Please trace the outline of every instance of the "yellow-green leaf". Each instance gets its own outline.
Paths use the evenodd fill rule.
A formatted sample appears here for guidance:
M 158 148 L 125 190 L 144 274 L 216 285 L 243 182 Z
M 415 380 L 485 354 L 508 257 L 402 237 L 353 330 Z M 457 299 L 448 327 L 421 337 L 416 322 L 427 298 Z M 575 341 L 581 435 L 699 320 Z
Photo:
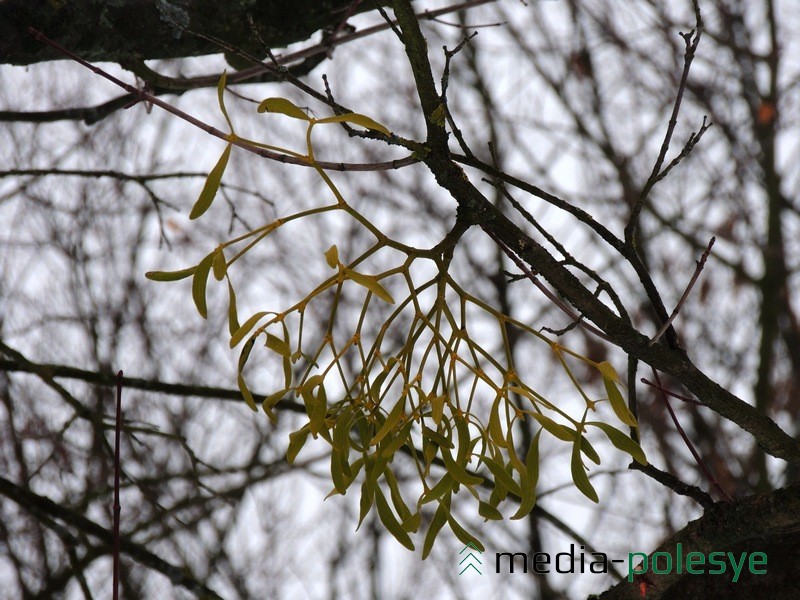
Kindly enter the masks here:
M 505 488 L 518 497 L 522 497 L 522 491 L 517 483 L 501 464 L 487 456 L 481 454 L 481 459 L 494 476 L 496 480 L 502 484 Z
M 229 142 L 217 163 L 209 174 L 200 195 L 194 205 L 190 213 L 190 219 L 196 219 L 206 212 L 211 205 L 215 197 L 219 187 L 231 153 L 232 146 Z
M 289 443 L 286 454 L 286 459 L 289 464 L 293 464 L 296 457 L 304 445 L 310 432 L 310 426 L 306 425 L 298 431 L 289 434 Z
M 526 474 L 524 465 L 517 456 L 515 444 L 513 438 L 513 427 L 509 427 L 507 435 L 507 450 L 510 467 L 522 475 Z
M 242 394 L 244 399 L 250 408 L 255 412 L 257 412 L 257 408 L 252 394 L 246 384 L 243 375 L 239 373 L 238 378 L 238 386 Z
M 311 412 L 309 415 L 309 423 L 312 434 L 315 436 L 325 428 L 325 418 L 327 414 L 328 407 L 327 402 L 327 397 L 324 385 L 320 385 L 318 394 L 313 401 L 313 407 Z M 309 396 L 313 397 L 313 393 L 309 391 Z
M 482 477 L 468 473 L 464 467 L 455 461 L 447 448 L 441 446 L 440 452 L 448 472 L 453 478 L 457 482 L 466 486 L 471 486 L 480 485 L 484 480 Z
M 385 288 L 372 276 L 363 274 L 351 269 L 345 269 L 345 275 L 350 279 L 368 289 L 374 294 L 389 304 L 394 304 L 394 300 Z
M 449 514 L 449 512 L 444 504 L 440 503 L 429 526 L 423 545 L 422 558 L 424 560 L 428 557 L 438 534 L 447 521 Z
M 332 245 L 324 254 L 325 255 L 327 264 L 332 268 L 336 269 L 339 263 L 338 250 L 336 245 Z
M 287 99 L 278 97 L 264 99 L 259 105 L 257 110 L 260 114 L 266 112 L 283 114 L 290 117 L 306 121 L 310 121 L 309 117 L 303 110 Z
M 634 427 L 638 426 L 636 419 L 628 407 L 625 400 L 617 386 L 620 380 L 618 375 L 612 364 L 606 360 L 596 365 L 601 374 L 608 397 L 610 403 L 614 412 L 621 422 L 629 426 Z
M 365 478 L 361 488 L 360 509 L 358 522 L 356 530 L 358 530 L 364 519 L 366 517 L 374 503 L 375 490 L 376 490 L 378 484 L 369 478 Z
M 487 520 L 503 520 L 503 515 L 498 509 L 483 501 L 480 501 L 478 510 L 479 514 Z
M 598 465 L 601 463 L 600 457 L 594 448 L 585 436 L 581 436 L 581 451 L 593 462 Z
M 602 361 L 595 366 L 601 374 L 604 379 L 609 379 L 613 381 L 619 381 L 619 376 L 612 364 L 608 361 Z
M 392 134 L 387 128 L 366 115 L 355 113 L 346 113 L 341 115 L 337 115 L 317 120 L 318 124 L 329 123 L 346 122 L 355 124 L 365 128 L 379 131 L 388 136 Z
M 405 404 L 405 396 L 403 396 L 396 403 L 387 416 L 385 421 L 380 429 L 370 442 L 370 445 L 377 445 L 389 432 L 393 431 L 402 416 Z
M 292 370 L 291 365 L 292 365 L 290 356 L 285 356 L 282 361 L 284 376 L 284 382 L 287 389 L 291 386 L 292 380 Z
M 628 407 L 626 402 L 621 393 L 614 382 L 606 378 L 603 379 L 609 401 L 616 415 L 622 423 L 632 427 L 638 427 L 636 419 Z
M 346 459 L 349 452 L 341 452 L 334 447 L 331 452 L 331 476 L 336 491 L 340 494 L 345 495 L 348 487 L 352 480 L 348 476 L 349 466 Z
M 342 452 L 350 450 L 350 431 L 352 415 L 353 411 L 351 407 L 347 407 L 336 416 L 332 439 L 334 448 Z
M 449 473 L 445 473 L 442 479 L 432 488 L 423 494 L 419 501 L 420 505 L 436 500 L 446 493 L 451 491 L 456 484 L 455 480 L 453 478 Z
M 235 347 L 252 329 L 259 320 L 270 313 L 266 311 L 262 311 L 253 315 L 232 334 L 230 345 L 231 348 Z
M 285 397 L 289 390 L 287 389 L 283 389 L 278 391 L 267 396 L 262 403 L 262 409 L 269 415 L 273 408 Z
M 223 71 L 218 83 L 217 89 L 219 106 L 230 129 L 231 133 L 233 133 L 233 126 L 230 118 L 224 104 L 224 92 L 226 85 L 227 76 L 227 72 Z
M 364 466 L 365 462 L 365 457 L 361 456 L 354 462 L 352 464 L 348 463 L 348 472 L 352 483 L 358 475 Z
M 223 250 L 220 246 L 214 253 L 212 263 L 213 274 L 218 281 L 222 281 L 226 274 L 227 266 Z
M 580 448 L 581 438 L 578 437 L 573 446 L 571 461 L 571 472 L 573 481 L 577 489 L 593 502 L 598 503 L 599 499 L 595 490 L 591 484 L 582 461 Z
M 535 488 L 538 482 L 539 470 L 539 449 L 538 445 L 541 432 L 540 429 L 534 436 L 527 452 L 525 461 L 528 480 L 531 486 Z
M 305 380 L 301 386 L 300 390 L 303 392 L 307 392 L 313 391 L 314 388 L 322 384 L 324 380 L 324 376 L 320 374 L 316 374 L 309 377 Z
M 438 446 L 451 449 L 456 447 L 454 443 L 453 443 L 451 430 L 447 429 L 447 436 L 444 435 L 426 426 L 423 426 L 422 431 L 423 439 L 435 442 Z
M 431 409 L 431 416 L 434 422 L 437 426 L 441 423 L 443 416 L 444 406 L 447 396 L 443 395 L 440 395 L 430 399 Z
M 459 524 L 451 514 L 448 514 L 448 522 L 455 535 L 462 543 L 467 544 L 471 543 L 478 548 L 479 551 L 484 552 L 485 548 L 482 543 Z
M 496 507 L 507 498 L 508 494 L 508 489 L 498 481 L 494 481 L 495 484 L 489 499 L 489 504 L 490 504 Z
M 521 475 L 521 481 L 520 486 L 522 494 L 519 507 L 515 514 L 510 517 L 511 520 L 516 520 L 526 517 L 532 511 L 535 506 L 537 500 L 535 485 L 531 485 L 530 481 L 527 475 Z
M 400 429 L 398 433 L 392 437 L 391 441 L 385 439 L 384 441 L 389 443 L 384 443 L 381 448 L 381 454 L 387 456 L 392 456 L 401 446 L 410 441 L 410 431 L 414 423 L 414 420 L 408 420 Z
M 539 413 L 533 412 L 529 412 L 545 430 L 557 438 L 566 441 L 572 442 L 575 438 L 577 434 L 572 430 Z
M 608 424 L 600 422 L 588 422 L 587 425 L 591 425 L 599 428 L 604 432 L 615 447 L 629 454 L 635 460 L 643 465 L 647 465 L 648 463 L 644 452 L 640 445 L 627 435 Z
M 379 486 L 375 488 L 375 497 L 378 514 L 381 521 L 387 529 L 395 538 L 399 542 L 408 549 L 412 551 L 415 549 L 413 544 L 407 532 L 405 531 L 397 520 Z
M 238 330 L 240 326 L 238 321 L 238 317 L 236 297 L 234 289 L 230 281 L 228 281 L 229 299 L 228 320 L 230 336 L 232 335 Z
M 285 357 L 291 356 L 291 349 L 286 341 L 272 334 L 267 333 L 266 347 L 272 350 L 278 354 Z
M 375 378 L 373 382 L 369 385 L 369 394 L 372 399 L 376 404 L 380 403 L 380 398 L 381 394 L 380 390 L 387 376 L 389 375 L 390 371 L 387 365 Z
M 504 435 L 502 429 L 499 412 L 499 406 L 503 396 L 498 393 L 491 408 L 489 417 L 488 430 L 492 439 L 499 447 L 506 447 L 507 443 Z
M 213 252 L 202 259 L 196 268 L 193 279 L 192 286 L 192 296 L 196 307 L 202 318 L 207 318 L 206 290 L 207 282 L 213 260 L 214 254 Z
M 405 531 L 409 532 L 416 532 L 419 528 L 421 524 L 422 518 L 421 512 L 417 511 L 417 512 L 413 514 L 402 522 L 401 525 Z
M 528 449 L 525 460 L 525 472 L 523 476 L 521 473 L 521 489 L 522 495 L 519 508 L 515 514 L 510 518 L 513 520 L 520 519 L 528 515 L 534 509 L 536 502 L 536 487 L 538 482 L 539 466 L 539 451 L 538 444 L 542 429 L 539 429 L 534 436 Z
M 182 280 L 191 276 L 194 274 L 197 267 L 192 267 L 176 271 L 152 271 L 145 273 L 145 278 L 155 281 L 166 282 Z
M 388 466 L 384 469 L 384 476 L 390 490 L 390 497 L 397 513 L 404 523 L 412 517 L 412 513 L 406 504 L 402 496 L 398 483 L 394 474 Z
M 471 448 L 471 442 L 469 430 L 469 425 L 465 417 L 459 414 L 454 419 L 458 436 L 458 448 L 456 460 L 461 463 L 466 464 Z

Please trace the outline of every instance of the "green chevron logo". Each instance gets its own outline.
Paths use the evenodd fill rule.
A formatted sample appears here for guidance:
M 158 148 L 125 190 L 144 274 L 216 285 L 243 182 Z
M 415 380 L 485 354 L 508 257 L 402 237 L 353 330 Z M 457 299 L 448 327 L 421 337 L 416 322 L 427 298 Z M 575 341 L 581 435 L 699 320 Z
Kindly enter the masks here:
M 479 575 L 482 574 L 481 570 L 475 565 L 482 565 L 482 561 L 475 553 L 479 555 L 483 553 L 471 542 L 470 542 L 458 553 L 463 556 L 459 564 L 461 568 L 459 575 L 463 575 L 467 570 L 471 569 L 478 573 Z

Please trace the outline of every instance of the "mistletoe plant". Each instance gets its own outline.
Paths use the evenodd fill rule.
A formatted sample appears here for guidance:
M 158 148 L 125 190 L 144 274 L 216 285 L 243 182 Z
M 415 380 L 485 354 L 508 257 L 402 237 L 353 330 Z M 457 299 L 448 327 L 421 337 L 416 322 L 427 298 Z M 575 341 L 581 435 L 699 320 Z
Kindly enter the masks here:
M 220 244 L 196 265 L 176 272 L 151 272 L 146 275 L 155 281 L 174 281 L 191 277 L 193 302 L 203 319 L 208 313 L 206 290 L 210 276 L 227 283 L 230 347 L 240 346 L 238 384 L 247 405 L 256 412 L 259 406 L 273 423 L 277 422 L 276 405 L 286 398 L 303 404 L 308 420 L 288 437 L 287 461 L 293 462 L 310 437 L 330 445 L 331 494 L 345 494 L 356 482 L 361 487 L 359 525 L 374 506 L 384 527 L 406 548 L 415 549 L 410 534 L 419 531 L 427 505 L 435 506 L 424 538 L 422 556 L 426 558 L 445 523 L 462 542 L 483 546 L 456 520 L 452 511 L 453 496 L 463 491 L 473 498 L 479 514 L 486 519 L 503 519 L 503 503 L 511 497 L 516 501 L 511 520 L 528 515 L 536 504 L 540 440 L 543 433 L 571 446 L 571 477 L 577 489 L 596 503 L 599 498 L 588 476 L 586 461 L 599 465 L 601 460 L 589 437 L 595 431 L 641 464 L 647 464 L 641 446 L 617 426 L 636 428 L 637 423 L 624 398 L 619 377 L 610 362 L 594 362 L 468 293 L 449 272 L 453 253 L 465 228 L 458 225 L 433 248 L 419 250 L 391 238 L 346 201 L 315 156 L 311 133 L 318 125 L 349 124 L 392 139 L 390 130 L 366 115 L 350 112 L 316 119 L 285 98 L 266 98 L 257 109 L 306 122 L 305 154 L 238 136 L 224 103 L 225 73 L 218 83 L 219 106 L 229 127 L 228 143 L 191 210 L 190 219 L 198 219 L 211 207 L 234 146 L 244 144 L 293 158 L 314 168 L 332 194 L 332 201 L 267 223 Z M 236 295 L 229 273 L 234 263 L 286 224 L 336 210 L 347 215 L 375 237 L 374 244 L 357 257 L 343 257 L 335 243 L 323 254 L 331 274 L 290 307 L 259 311 L 239 323 Z M 553 352 L 583 401 L 584 411 L 573 416 L 535 389 L 537 383 L 522 376 L 516 367 L 509 342 L 509 329 L 540 343 L 544 351 Z M 242 373 L 258 340 L 262 342 L 283 369 L 283 385 L 265 397 L 255 398 Z M 335 326 L 345 288 L 354 286 L 364 290 L 358 321 L 345 337 Z M 415 498 L 409 499 L 398 484 L 395 463 L 400 452 L 411 462 L 420 484 Z M 305 316 L 311 304 L 328 315 L 326 329 L 320 340 L 309 344 Z M 364 268 L 369 258 L 387 248 L 404 259 L 384 272 L 368 273 Z M 578 362 L 597 370 L 604 385 L 599 397 L 573 373 Z M 475 321 L 491 323 L 503 345 L 500 352 L 490 351 L 476 333 Z M 538 426 L 524 455 L 517 454 L 516 425 L 530 419 Z M 618 426 L 592 417 L 603 402 L 609 404 Z M 427 260 L 434 268 L 412 270 L 412 265 Z M 434 274 L 419 278 L 418 271 Z

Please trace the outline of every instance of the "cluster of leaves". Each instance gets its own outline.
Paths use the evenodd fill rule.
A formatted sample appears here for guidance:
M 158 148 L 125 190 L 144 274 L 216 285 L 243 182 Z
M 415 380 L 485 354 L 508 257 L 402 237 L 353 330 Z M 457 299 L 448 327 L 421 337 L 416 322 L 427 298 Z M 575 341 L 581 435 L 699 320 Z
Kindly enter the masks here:
M 598 363 L 572 351 L 469 294 L 450 276 L 449 267 L 456 240 L 420 252 L 391 240 L 347 203 L 315 159 L 311 139 L 312 128 L 318 124 L 345 122 L 390 135 L 388 130 L 368 117 L 353 112 L 315 120 L 285 98 L 269 98 L 260 104 L 258 112 L 274 112 L 308 122 L 306 155 L 248 140 L 252 144 L 301 158 L 315 168 L 333 194 L 336 202 L 290 215 L 219 245 L 194 267 L 174 272 L 150 272 L 147 277 L 163 282 L 192 277 L 192 295 L 200 316 L 207 317 L 206 288 L 211 272 L 218 281 L 228 281 L 230 347 L 241 345 L 238 380 L 244 399 L 254 411 L 258 405 L 242 374 L 258 339 L 283 363 L 283 386 L 260 401 L 262 409 L 274 423 L 276 404 L 290 396 L 305 406 L 308 421 L 290 436 L 286 459 L 293 462 L 309 438 L 324 440 L 331 448 L 330 468 L 334 494 L 345 494 L 358 479 L 361 487 L 359 526 L 375 505 L 380 520 L 402 545 L 415 549 L 410 534 L 419 530 L 427 505 L 437 505 L 423 542 L 422 558 L 427 556 L 445 523 L 461 541 L 483 547 L 455 518 L 451 510 L 452 496 L 464 489 L 476 500 L 478 513 L 486 519 L 503 519 L 501 504 L 511 497 L 519 504 L 511 519 L 521 519 L 535 507 L 541 432 L 571 445 L 571 475 L 576 488 L 596 503 L 599 498 L 588 477 L 585 459 L 600 465 L 600 457 L 586 435 L 592 427 L 602 432 L 612 444 L 643 464 L 647 463 L 640 446 L 621 430 L 605 422 L 589 419 L 599 402 L 608 402 L 620 423 L 633 428 L 637 423 L 626 404 L 617 374 L 609 362 Z M 348 263 L 343 261 L 335 244 L 324 255 L 334 273 L 283 312 L 259 311 L 239 325 L 235 292 L 228 274 L 231 264 L 286 223 L 336 209 L 345 212 L 375 234 L 376 244 Z M 508 341 L 509 327 L 550 347 L 586 404 L 580 417 L 574 418 L 534 389 L 516 370 Z M 191 218 L 200 217 L 212 204 L 236 137 L 223 102 L 225 75 L 218 86 L 220 107 L 231 129 L 230 140 L 192 209 Z M 345 286 L 361 286 L 364 296 L 357 324 L 344 340 L 333 333 Z M 330 300 L 325 335 L 309 349 L 304 345 L 305 315 L 308 305 L 323 297 Z M 599 371 L 607 397 L 593 400 L 573 372 L 570 362 L 577 360 Z M 404 262 L 374 276 L 363 272 L 366 259 L 385 247 L 403 250 Z M 409 458 L 419 482 L 417 499 L 409 505 L 401 490 L 397 476 L 409 477 L 410 469 L 400 470 L 394 459 L 400 452 Z M 475 321 L 495 327 L 504 347 L 499 353 L 487 350 L 473 333 Z M 518 455 L 514 431 L 519 422 L 530 418 L 539 426 L 524 455 Z M 417 261 L 434 261 L 435 274 L 418 283 L 411 269 Z M 228 259 L 225 252 L 237 244 L 245 245 Z M 366 325 L 375 314 L 380 315 L 381 326 Z M 389 290 L 403 291 L 397 302 Z

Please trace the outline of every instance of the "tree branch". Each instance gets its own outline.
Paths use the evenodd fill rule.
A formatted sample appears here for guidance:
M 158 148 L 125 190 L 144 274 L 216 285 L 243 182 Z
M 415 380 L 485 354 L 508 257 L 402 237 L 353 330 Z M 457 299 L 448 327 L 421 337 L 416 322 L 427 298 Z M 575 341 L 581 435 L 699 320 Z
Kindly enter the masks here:
M 0 359 L 0 371 L 32 373 L 41 376 L 45 374 L 49 378 L 67 378 L 111 388 L 116 385 L 116 375 L 110 372 L 102 372 L 85 370 L 63 365 L 33 363 L 29 361 L 24 362 L 13 360 Z M 126 377 L 122 377 L 122 383 L 125 388 L 181 396 L 188 396 L 242 402 L 241 390 L 234 389 L 176 383 L 170 383 L 149 379 Z M 303 406 L 283 399 L 276 407 L 286 410 L 306 414 Z M 266 394 L 254 394 L 254 397 L 266 397 Z
M 477 224 L 491 236 L 499 239 L 518 256 L 524 260 L 584 316 L 593 322 L 621 349 L 654 368 L 676 377 L 706 406 L 750 433 L 759 445 L 772 455 L 794 463 L 800 463 L 800 443 L 784 431 L 765 414 L 720 386 L 694 365 L 675 341 L 668 347 L 658 345 L 650 346 L 649 339 L 615 313 L 598 298 L 565 266 L 503 214 L 470 182 L 461 168 L 451 160 L 446 143 L 446 130 L 431 121 L 434 104 L 438 102 L 424 39 L 407 0 L 397 0 L 393 5 L 404 36 L 404 41 L 428 127 L 428 154 L 422 159 L 434 176 L 438 184 L 449 192 L 458 204 L 458 218 L 468 224 Z M 660 301 L 657 290 L 646 288 L 652 302 Z M 639 276 L 643 284 L 650 280 L 646 271 Z M 667 320 L 668 314 L 660 302 L 663 320 Z M 674 338 L 674 329 L 668 328 L 670 338 Z
M 600 600 L 666 600 L 674 598 L 725 598 L 729 600 L 765 597 L 778 597 L 795 578 L 800 565 L 800 555 L 792 550 L 800 543 L 800 483 L 767 494 L 744 499 L 734 503 L 717 503 L 706 511 L 703 517 L 691 523 L 662 543 L 650 556 L 658 552 L 669 554 L 674 565 L 677 558 L 677 546 L 681 545 L 682 560 L 691 552 L 700 552 L 706 555 L 716 551 L 731 552 L 737 561 L 743 552 L 762 551 L 768 556 L 767 573 L 745 580 L 746 568 L 740 582 L 732 583 L 727 575 L 688 575 L 684 569 L 671 569 L 669 573 L 651 574 L 634 577 L 634 581 L 624 580 L 598 596 Z
M 54 518 L 100 540 L 110 549 L 113 543 L 113 536 L 112 532 L 80 514 L 43 496 L 34 493 L 17 485 L 0 474 L 0 493 L 31 513 L 44 523 Z M 174 584 L 185 588 L 200 598 L 206 599 L 223 600 L 218 594 L 193 577 L 186 566 L 181 567 L 175 566 L 149 551 L 145 547 L 123 537 L 120 542 L 121 550 L 128 556 L 140 564 L 163 574 Z

